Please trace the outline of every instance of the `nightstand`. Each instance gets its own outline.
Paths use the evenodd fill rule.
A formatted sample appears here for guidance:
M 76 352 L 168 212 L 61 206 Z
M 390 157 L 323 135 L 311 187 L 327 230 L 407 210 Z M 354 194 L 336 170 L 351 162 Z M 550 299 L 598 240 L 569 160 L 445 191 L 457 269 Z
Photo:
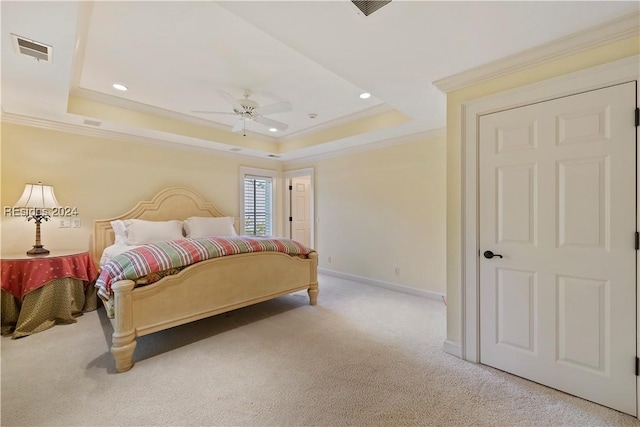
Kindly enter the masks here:
M 48 256 L 28 256 L 24 253 L 16 254 L 1 254 L 0 259 L 0 279 L 2 291 L 1 323 L 3 336 L 12 332 L 13 338 L 18 338 L 48 329 L 56 324 L 76 323 L 75 318 L 84 312 L 95 309 L 97 304 L 95 289 L 91 285 L 96 279 L 98 272 L 89 252 L 80 250 L 53 250 Z

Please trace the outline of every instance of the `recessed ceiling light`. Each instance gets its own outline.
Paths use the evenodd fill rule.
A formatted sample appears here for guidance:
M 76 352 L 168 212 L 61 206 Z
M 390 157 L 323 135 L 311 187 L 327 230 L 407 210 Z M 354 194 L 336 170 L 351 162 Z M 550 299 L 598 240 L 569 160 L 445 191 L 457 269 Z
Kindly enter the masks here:
M 359 97 L 362 99 L 367 99 L 371 97 L 371 94 L 367 92 L 364 92 L 359 95 Z
M 125 91 L 129 89 L 127 87 L 123 85 L 118 83 L 114 83 L 112 86 L 116 89 L 121 91 Z
M 274 127 L 268 129 L 270 130 L 268 131 L 272 132 L 276 132 L 279 130 L 276 128 L 272 128 Z

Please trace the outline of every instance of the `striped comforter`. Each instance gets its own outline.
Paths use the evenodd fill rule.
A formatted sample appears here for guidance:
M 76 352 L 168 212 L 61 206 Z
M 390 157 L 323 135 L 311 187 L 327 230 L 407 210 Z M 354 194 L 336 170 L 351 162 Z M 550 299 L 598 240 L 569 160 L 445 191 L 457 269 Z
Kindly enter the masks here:
M 279 252 L 295 256 L 307 256 L 312 250 L 291 239 L 264 237 L 234 236 L 236 237 L 220 237 L 188 238 L 147 244 L 128 251 L 116 256 L 104 266 L 95 284 L 99 296 L 107 301 L 112 293 L 111 286 L 114 282 L 125 279 L 134 280 L 150 274 L 186 266 L 209 259 L 229 255 L 264 251 Z

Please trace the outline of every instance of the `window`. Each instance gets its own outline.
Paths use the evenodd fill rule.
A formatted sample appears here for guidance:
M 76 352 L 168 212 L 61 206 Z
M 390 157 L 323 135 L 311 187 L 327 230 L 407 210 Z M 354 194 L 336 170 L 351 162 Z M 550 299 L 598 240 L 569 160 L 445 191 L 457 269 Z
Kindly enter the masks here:
M 242 234 L 260 236 L 267 236 L 274 235 L 274 220 L 275 216 L 274 209 L 275 179 L 276 173 L 268 170 L 259 170 L 247 168 L 241 168 L 242 187 L 242 196 L 241 194 L 242 205 L 241 222 Z
M 272 187 L 272 183 L 271 178 L 265 177 L 251 176 L 247 175 L 244 179 L 244 234 L 260 236 L 272 235 L 272 213 L 271 209 Z

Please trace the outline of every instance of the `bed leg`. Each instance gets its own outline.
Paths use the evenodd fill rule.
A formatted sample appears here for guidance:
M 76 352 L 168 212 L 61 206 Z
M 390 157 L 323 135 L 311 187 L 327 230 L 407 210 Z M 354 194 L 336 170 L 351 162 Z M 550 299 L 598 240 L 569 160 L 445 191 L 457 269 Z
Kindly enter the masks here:
M 135 338 L 135 333 L 133 332 L 126 334 L 119 334 L 114 332 L 112 338 L 112 343 L 111 352 L 115 360 L 116 366 L 116 370 L 119 372 L 125 372 L 131 369 L 133 365 L 133 354 L 137 345 Z
M 319 291 L 317 273 L 318 256 L 316 252 L 311 252 L 308 258 L 312 260 L 310 283 L 307 291 L 309 296 L 310 301 L 310 305 L 314 306 L 317 305 L 317 302 Z
M 309 287 L 307 291 L 309 296 L 310 304 L 310 305 L 314 306 L 317 305 L 318 294 L 319 294 L 318 284 L 317 282 L 309 285 Z
M 111 352 L 114 357 L 116 365 L 117 372 L 125 372 L 131 369 L 133 365 L 133 354 L 137 345 L 136 338 L 136 332 L 133 325 L 132 292 L 135 284 L 132 280 L 123 280 L 113 283 L 112 288 L 114 293 L 115 313 L 114 331 L 112 337 L 112 343 Z

